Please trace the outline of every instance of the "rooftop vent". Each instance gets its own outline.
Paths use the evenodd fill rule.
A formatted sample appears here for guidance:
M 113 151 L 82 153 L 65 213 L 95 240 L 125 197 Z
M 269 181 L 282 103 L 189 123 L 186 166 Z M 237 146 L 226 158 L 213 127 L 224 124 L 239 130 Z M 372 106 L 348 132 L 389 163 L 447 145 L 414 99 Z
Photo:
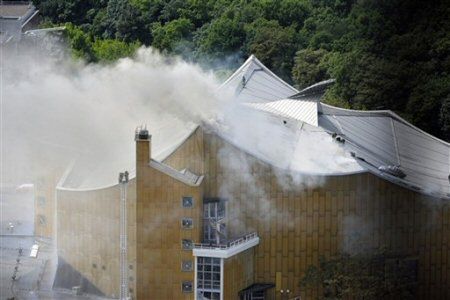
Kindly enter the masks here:
M 406 174 L 401 170 L 400 166 L 386 165 L 388 166 L 383 165 L 378 167 L 378 170 L 384 173 L 390 174 L 391 175 L 402 179 L 406 177 Z
M 336 142 L 344 144 L 342 143 L 345 143 L 345 138 L 342 136 L 336 133 L 334 133 L 333 132 L 332 137 Z
M 149 138 L 149 133 L 146 127 L 146 124 L 145 126 L 141 126 L 136 128 L 135 134 L 135 138 L 141 140 L 148 140 Z
M 139 132 L 139 139 L 148 139 L 149 135 L 148 130 L 146 129 L 141 129 Z

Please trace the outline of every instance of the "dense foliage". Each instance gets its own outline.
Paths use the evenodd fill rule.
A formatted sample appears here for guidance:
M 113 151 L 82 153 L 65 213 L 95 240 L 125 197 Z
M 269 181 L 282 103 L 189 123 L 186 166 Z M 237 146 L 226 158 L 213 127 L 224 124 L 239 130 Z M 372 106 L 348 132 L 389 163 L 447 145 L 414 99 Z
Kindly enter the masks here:
M 359 109 L 392 109 L 424 130 L 450 141 L 450 7 L 445 0 L 426 1 L 416 0 L 142 0 L 34 0 L 46 20 L 54 24 L 70 23 L 68 34 L 75 55 L 82 57 L 88 61 L 109 61 L 131 54 L 138 45 L 150 45 L 166 53 L 179 55 L 214 68 L 234 68 L 252 53 L 283 79 L 301 88 L 332 76 L 338 83 L 327 93 L 325 101 L 342 106 Z

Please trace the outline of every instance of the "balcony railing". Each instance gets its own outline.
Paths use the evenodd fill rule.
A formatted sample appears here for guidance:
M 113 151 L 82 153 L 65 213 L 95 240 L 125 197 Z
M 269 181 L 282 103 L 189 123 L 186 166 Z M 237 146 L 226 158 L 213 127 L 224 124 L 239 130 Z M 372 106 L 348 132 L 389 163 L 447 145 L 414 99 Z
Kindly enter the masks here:
M 227 250 L 233 247 L 234 247 L 238 246 L 247 242 L 258 238 L 258 236 L 256 232 L 254 232 L 243 236 L 225 244 L 220 244 L 220 245 L 208 243 L 195 243 L 193 246 L 194 249 L 199 249 L 218 250 Z

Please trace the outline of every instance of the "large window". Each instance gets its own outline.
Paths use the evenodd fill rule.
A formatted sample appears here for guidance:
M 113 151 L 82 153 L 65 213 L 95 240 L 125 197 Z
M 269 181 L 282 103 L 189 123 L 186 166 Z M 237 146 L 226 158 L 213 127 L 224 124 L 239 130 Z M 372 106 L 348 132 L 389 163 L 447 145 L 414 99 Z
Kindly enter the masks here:
M 226 219 L 225 200 L 218 200 L 216 201 L 205 201 L 203 207 L 203 241 L 206 243 L 212 243 L 217 244 L 226 243 L 227 234 L 226 233 L 225 217 Z
M 202 257 L 197 257 L 197 287 L 199 299 L 220 299 L 221 265 L 220 258 Z

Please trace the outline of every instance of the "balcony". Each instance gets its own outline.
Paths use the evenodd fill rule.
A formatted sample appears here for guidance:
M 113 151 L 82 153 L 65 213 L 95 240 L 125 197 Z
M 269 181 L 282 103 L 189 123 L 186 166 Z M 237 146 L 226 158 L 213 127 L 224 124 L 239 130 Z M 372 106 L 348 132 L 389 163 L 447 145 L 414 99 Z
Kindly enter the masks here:
M 193 245 L 193 256 L 204 257 L 228 258 L 242 252 L 255 246 L 259 244 L 259 238 L 256 232 L 254 232 L 234 240 L 226 244 L 216 245 L 212 244 L 198 243 Z

